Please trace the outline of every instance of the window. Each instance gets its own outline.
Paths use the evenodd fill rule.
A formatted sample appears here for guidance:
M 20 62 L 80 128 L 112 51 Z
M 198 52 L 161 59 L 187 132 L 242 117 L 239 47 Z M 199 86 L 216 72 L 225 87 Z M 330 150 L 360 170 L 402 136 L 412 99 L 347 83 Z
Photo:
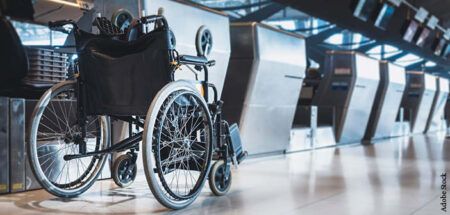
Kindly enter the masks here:
M 402 66 L 406 66 L 422 61 L 423 59 L 416 55 L 412 54 L 408 54 L 396 60 L 395 63 Z
M 378 45 L 366 52 L 366 54 L 372 57 L 379 59 L 383 58 L 381 57 L 388 58 L 397 54 L 401 53 L 401 50 L 400 50 L 394 46 L 388 45 Z M 384 57 L 382 51 L 382 50 L 382 46 L 384 46 Z
M 32 46 L 38 46 L 36 45 L 45 46 L 59 46 L 64 45 L 68 35 L 60 32 L 52 31 L 46 26 L 29 23 L 15 21 L 11 21 L 16 30 L 21 40 L 23 45 Z

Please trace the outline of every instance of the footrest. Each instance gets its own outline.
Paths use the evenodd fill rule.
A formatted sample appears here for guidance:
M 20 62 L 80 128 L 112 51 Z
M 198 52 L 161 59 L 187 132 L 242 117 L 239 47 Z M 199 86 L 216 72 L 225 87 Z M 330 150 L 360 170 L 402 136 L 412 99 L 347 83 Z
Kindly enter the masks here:
M 244 152 L 236 156 L 236 159 L 239 165 L 243 160 L 245 160 L 247 158 L 248 154 L 247 150 L 246 152 L 245 150 Z
M 208 62 L 207 58 L 203 56 L 197 56 L 185 55 L 181 55 L 179 58 L 181 63 L 196 65 L 206 65 Z
M 229 137 L 231 144 L 231 149 L 233 153 L 234 156 L 236 156 L 236 161 L 237 159 L 238 164 L 242 162 L 247 156 L 248 155 L 247 151 L 244 151 L 243 149 L 238 126 L 235 122 L 234 125 L 233 123 L 229 128 Z

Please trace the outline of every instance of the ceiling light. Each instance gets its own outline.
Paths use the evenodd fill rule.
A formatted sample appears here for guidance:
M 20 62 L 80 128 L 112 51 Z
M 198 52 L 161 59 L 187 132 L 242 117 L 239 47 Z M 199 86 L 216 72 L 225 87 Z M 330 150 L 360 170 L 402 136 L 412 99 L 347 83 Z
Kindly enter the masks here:
M 435 67 L 437 64 L 435 62 L 431 61 L 427 61 L 425 64 L 425 67 Z

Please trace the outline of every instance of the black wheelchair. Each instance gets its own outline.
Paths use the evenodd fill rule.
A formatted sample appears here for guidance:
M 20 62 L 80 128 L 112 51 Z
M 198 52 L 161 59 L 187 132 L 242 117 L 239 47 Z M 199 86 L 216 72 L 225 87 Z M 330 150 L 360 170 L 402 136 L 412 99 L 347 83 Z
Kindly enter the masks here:
M 79 29 L 73 21 L 67 20 L 48 23 L 51 29 L 63 31 L 70 25 L 75 38 L 78 57 L 78 69 L 74 79 L 56 85 L 46 91 L 37 104 L 32 115 L 28 133 L 28 145 L 30 164 L 39 182 L 48 192 L 59 197 L 68 198 L 80 195 L 93 185 L 100 174 L 109 154 L 116 152 L 127 152 L 115 161 L 112 178 L 121 186 L 127 186 L 133 181 L 136 174 L 137 151 L 142 150 L 145 175 L 149 186 L 156 199 L 164 206 L 173 209 L 181 209 L 191 204 L 199 195 L 207 179 L 214 195 L 224 195 L 229 191 L 231 183 L 231 164 L 237 165 L 245 158 L 246 152 L 242 150 L 238 129 L 235 124 L 230 126 L 222 117 L 221 109 L 223 104 L 217 97 L 217 91 L 213 84 L 208 82 L 208 67 L 214 66 L 214 61 L 210 61 L 204 56 L 179 55 L 175 48 L 175 39 L 164 16 L 154 15 L 138 19 L 136 27 L 154 25 L 154 29 L 147 33 L 137 31 L 140 35 L 131 40 L 116 39 L 124 32 L 110 32 L 106 34 L 92 34 Z M 130 132 L 129 137 L 114 144 L 110 143 L 111 120 L 120 120 L 137 127 L 138 132 Z M 197 80 L 175 80 L 175 72 L 182 66 L 196 73 Z M 204 77 L 201 81 L 198 76 L 202 73 Z M 142 149 L 138 146 L 142 140 Z

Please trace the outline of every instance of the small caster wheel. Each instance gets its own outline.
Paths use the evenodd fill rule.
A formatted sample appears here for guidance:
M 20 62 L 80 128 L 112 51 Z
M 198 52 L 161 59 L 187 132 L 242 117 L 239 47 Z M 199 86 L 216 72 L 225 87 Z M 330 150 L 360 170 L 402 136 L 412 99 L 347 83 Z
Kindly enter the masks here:
M 222 196 L 224 195 L 230 190 L 232 181 L 232 175 L 230 170 L 228 176 L 225 172 L 225 162 L 222 160 L 218 160 L 220 161 L 215 162 L 212 167 L 209 174 L 209 184 L 210 188 L 214 195 L 218 196 Z
M 112 174 L 114 182 L 119 186 L 123 188 L 128 187 L 133 183 L 136 177 L 137 173 L 137 168 L 135 162 L 135 160 L 132 155 L 128 154 L 124 154 L 124 155 L 119 156 L 114 163 L 113 167 L 113 171 Z

